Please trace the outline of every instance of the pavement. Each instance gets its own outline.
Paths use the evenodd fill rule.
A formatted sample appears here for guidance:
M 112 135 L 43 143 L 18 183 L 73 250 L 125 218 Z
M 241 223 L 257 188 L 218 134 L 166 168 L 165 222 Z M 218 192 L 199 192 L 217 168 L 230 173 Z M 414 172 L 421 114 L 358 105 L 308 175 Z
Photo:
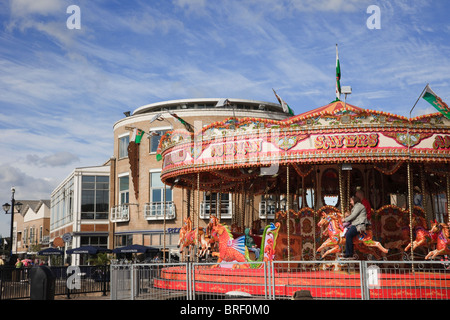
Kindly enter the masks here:
M 62 300 L 69 301 L 74 300 L 72 301 L 81 300 L 111 300 L 111 298 L 109 294 L 109 292 L 107 292 L 105 297 L 102 292 L 95 292 L 97 293 L 79 294 L 71 294 L 69 299 L 66 295 L 55 295 L 54 300 Z

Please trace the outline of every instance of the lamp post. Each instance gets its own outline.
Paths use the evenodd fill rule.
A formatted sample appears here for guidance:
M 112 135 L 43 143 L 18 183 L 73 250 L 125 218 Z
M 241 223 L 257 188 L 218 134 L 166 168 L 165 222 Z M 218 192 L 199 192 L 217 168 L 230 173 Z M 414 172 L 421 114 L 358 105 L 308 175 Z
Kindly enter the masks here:
M 14 211 L 16 206 L 17 211 L 20 212 L 23 204 L 19 202 L 16 203 L 14 196 L 15 192 L 15 188 L 13 186 L 11 189 L 12 194 L 11 199 L 11 204 L 7 203 L 3 204 L 3 209 L 5 212 L 5 214 L 8 214 L 9 209 L 11 208 L 11 216 L 10 237 L 10 247 L 11 245 L 10 254 L 10 264 L 14 265 L 15 262 L 13 258 L 13 236 L 14 216 Z

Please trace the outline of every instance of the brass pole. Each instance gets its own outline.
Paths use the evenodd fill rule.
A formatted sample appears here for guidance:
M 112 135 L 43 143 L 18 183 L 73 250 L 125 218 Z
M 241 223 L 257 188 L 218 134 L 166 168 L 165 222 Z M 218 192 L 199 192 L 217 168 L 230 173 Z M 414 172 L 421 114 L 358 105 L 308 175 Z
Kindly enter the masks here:
M 411 165 L 409 160 L 407 163 L 407 168 L 408 188 L 408 202 L 409 210 L 410 230 L 410 234 L 411 254 L 411 261 L 414 261 L 413 246 L 413 230 L 412 221 L 413 209 L 412 188 L 412 183 L 413 183 L 412 179 L 411 170 Z M 414 264 L 412 264 L 412 269 L 414 273 Z
M 287 247 L 288 253 L 288 261 L 290 261 L 290 230 L 289 203 L 290 198 L 289 197 L 289 165 L 287 165 L 287 188 L 286 195 L 287 199 L 286 200 L 286 207 L 287 231 L 287 243 L 288 249 Z
M 447 189 L 447 195 L 446 193 L 447 201 L 447 213 L 450 214 L 450 175 L 447 171 L 446 175 Z M 450 219 L 448 219 L 447 223 L 449 223 Z M 445 224 L 445 221 L 441 221 L 444 222 Z
M 197 212 L 197 251 L 200 242 L 199 237 L 199 229 L 200 229 L 199 225 L 200 207 L 200 175 L 201 174 L 197 173 Z M 197 253 L 196 255 L 197 259 L 197 262 L 199 262 L 199 258 Z
M 166 256 L 166 185 L 164 182 L 164 186 L 163 193 L 164 191 L 163 198 L 163 264 L 165 264 Z
M 338 170 L 339 182 L 340 200 L 340 202 L 341 212 L 344 213 L 345 209 L 344 195 L 343 182 L 342 169 L 342 165 L 340 165 Z

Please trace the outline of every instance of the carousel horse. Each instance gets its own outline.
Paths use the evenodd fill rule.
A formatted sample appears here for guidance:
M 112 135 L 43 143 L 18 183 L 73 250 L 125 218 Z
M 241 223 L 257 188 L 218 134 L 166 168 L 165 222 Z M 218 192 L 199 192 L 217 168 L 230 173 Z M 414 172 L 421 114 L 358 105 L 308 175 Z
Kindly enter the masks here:
M 426 260 L 429 259 L 434 259 L 436 256 L 450 254 L 450 239 L 449 225 L 442 223 L 437 223 L 431 228 L 430 232 L 437 235 L 437 241 L 436 250 L 430 251 L 425 258 Z
M 396 221 L 395 226 L 400 229 L 400 233 L 401 235 L 399 240 L 393 241 L 388 242 L 384 244 L 385 248 L 390 249 L 388 250 L 395 249 L 401 252 L 404 250 L 404 246 L 408 245 L 409 242 L 410 244 L 410 230 L 408 226 L 408 221 L 410 220 L 403 217 L 401 217 Z
M 213 229 L 213 237 L 218 237 L 219 247 L 219 252 L 213 252 L 212 255 L 218 257 L 217 263 L 221 263 L 222 261 L 229 262 L 235 261 L 240 262 L 252 262 L 249 256 L 248 248 L 245 245 L 245 236 L 241 236 L 235 239 L 234 239 L 228 226 L 218 223 Z M 265 247 L 264 248 L 257 261 L 270 261 L 274 259 L 275 252 L 274 248 L 276 243 L 276 239 L 278 235 L 279 227 L 280 227 L 279 223 L 273 224 L 273 223 L 265 227 L 261 244 Z M 247 264 L 234 264 L 232 268 L 248 268 L 255 266 Z M 212 267 L 219 267 L 216 265 Z M 255 267 L 261 267 L 260 265 Z
M 412 220 L 412 227 L 414 230 L 416 237 L 412 244 L 412 251 L 421 246 L 428 245 L 426 244 L 436 243 L 437 239 L 437 234 L 431 232 L 438 222 L 434 222 L 430 221 L 431 225 L 431 229 L 429 230 L 426 229 L 426 220 L 423 218 L 415 216 Z M 411 243 L 409 243 L 404 250 L 406 252 L 411 249 Z
M 218 218 L 214 215 L 211 215 L 210 218 L 209 222 L 206 228 L 206 232 L 207 236 L 211 237 L 212 236 L 212 232 L 214 228 L 219 222 Z
M 202 257 L 208 252 L 209 248 L 209 242 L 206 238 L 204 233 L 203 228 L 192 229 L 192 223 L 190 217 L 184 218 L 184 224 L 180 231 L 179 235 L 179 239 L 177 247 L 180 248 L 181 253 L 186 247 L 190 250 L 197 245 L 199 249 L 198 248 L 197 256 Z
M 317 250 L 319 253 L 323 248 L 332 247 L 332 248 L 328 250 L 322 255 L 321 259 L 325 258 L 327 255 L 335 253 L 340 253 L 345 245 L 346 238 L 340 236 L 344 228 L 342 224 L 342 216 L 338 211 L 327 213 L 323 210 L 321 219 L 318 223 L 318 226 L 321 227 L 328 224 L 327 230 L 323 233 L 328 233 L 328 238 Z M 372 230 L 368 230 L 353 238 L 353 242 L 356 249 L 364 253 L 373 254 L 378 259 L 382 258 L 372 249 L 376 248 L 384 253 L 388 253 L 388 249 L 384 248 L 380 243 L 372 239 Z

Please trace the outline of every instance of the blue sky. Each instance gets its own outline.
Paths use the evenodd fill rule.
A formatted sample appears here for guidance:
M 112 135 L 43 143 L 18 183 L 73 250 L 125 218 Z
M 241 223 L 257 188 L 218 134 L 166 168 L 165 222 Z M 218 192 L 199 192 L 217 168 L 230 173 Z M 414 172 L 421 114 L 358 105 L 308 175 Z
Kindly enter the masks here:
M 0 2 L 0 147 L 0 199 L 2 203 L 10 201 L 10 186 L 16 186 L 16 199 L 49 199 L 51 191 L 76 167 L 100 165 L 113 155 L 113 124 L 123 117 L 123 112 L 151 103 L 173 99 L 211 97 L 250 99 L 277 102 L 272 87 L 297 114 L 325 105 L 335 99 L 335 44 L 338 43 L 342 75 L 341 84 L 352 86 L 353 92 L 346 101 L 363 108 L 385 111 L 407 116 L 427 82 L 444 101 L 450 102 L 450 25 L 448 17 L 450 2 L 442 0 L 427 1 L 325 0 L 170 0 L 126 1 L 108 0 L 12 0 Z M 80 29 L 68 29 L 66 22 L 71 15 L 65 11 L 71 4 L 80 7 Z M 366 13 L 371 4 L 380 8 L 380 29 L 368 29 L 366 22 L 374 12 Z M 412 116 L 436 112 L 424 101 L 419 101 Z M 9 216 L 0 215 L 0 235 L 9 236 Z

